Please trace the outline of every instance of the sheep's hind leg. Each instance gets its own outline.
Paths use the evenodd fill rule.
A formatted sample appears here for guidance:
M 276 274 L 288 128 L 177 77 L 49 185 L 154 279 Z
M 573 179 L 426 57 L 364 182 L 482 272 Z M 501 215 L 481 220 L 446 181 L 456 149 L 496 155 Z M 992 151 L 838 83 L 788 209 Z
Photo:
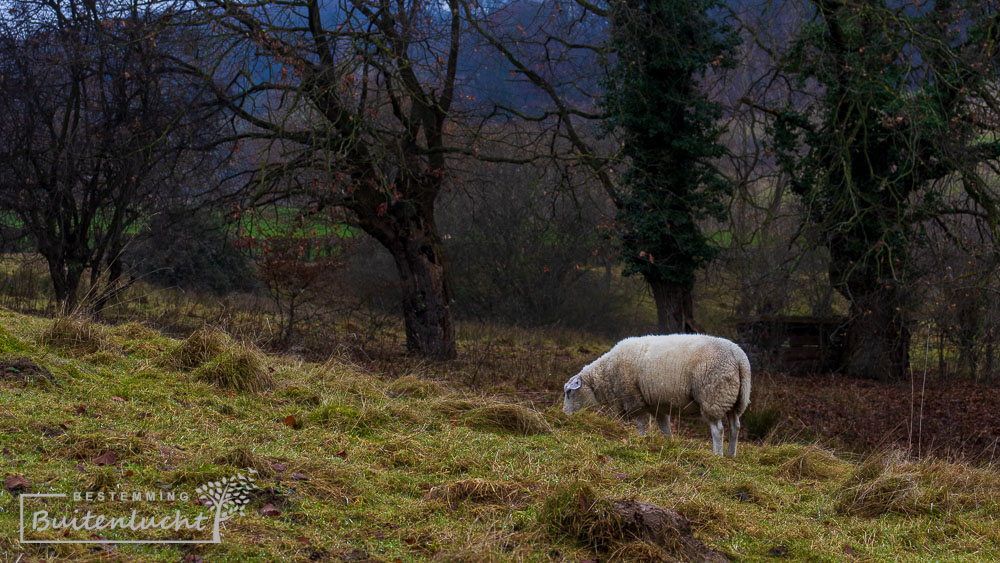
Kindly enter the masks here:
M 721 419 L 714 421 L 710 421 L 709 423 L 711 434 L 713 449 L 713 454 L 719 455 L 723 455 L 723 423 Z
M 636 425 L 638 432 L 641 436 L 645 436 L 647 428 L 648 422 L 648 414 L 644 412 L 636 417 L 634 421 Z
M 734 411 L 727 414 L 729 429 L 728 449 L 726 455 L 735 458 L 737 449 L 737 444 L 741 426 L 739 416 Z
M 670 415 L 668 410 L 667 412 L 663 412 L 657 413 L 656 417 L 657 423 L 662 432 L 668 441 L 671 438 Z

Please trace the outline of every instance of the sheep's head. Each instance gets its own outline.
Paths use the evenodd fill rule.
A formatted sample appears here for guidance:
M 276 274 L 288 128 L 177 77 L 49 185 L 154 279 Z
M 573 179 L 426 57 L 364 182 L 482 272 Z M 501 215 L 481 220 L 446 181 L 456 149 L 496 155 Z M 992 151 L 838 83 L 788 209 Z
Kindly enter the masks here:
M 571 414 L 581 409 L 596 403 L 596 398 L 590 386 L 581 379 L 581 374 L 578 374 L 569 379 L 564 385 L 564 398 L 563 409 L 566 414 Z

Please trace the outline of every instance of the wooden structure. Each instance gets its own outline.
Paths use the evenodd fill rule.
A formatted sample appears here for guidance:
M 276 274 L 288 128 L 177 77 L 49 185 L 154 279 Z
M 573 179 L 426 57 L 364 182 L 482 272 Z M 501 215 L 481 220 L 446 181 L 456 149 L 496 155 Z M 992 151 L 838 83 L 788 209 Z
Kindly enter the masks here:
M 754 367 L 800 375 L 834 372 L 840 370 L 844 363 L 845 353 L 847 318 L 842 317 L 773 316 L 763 316 L 737 323 L 739 339 L 746 350 Z

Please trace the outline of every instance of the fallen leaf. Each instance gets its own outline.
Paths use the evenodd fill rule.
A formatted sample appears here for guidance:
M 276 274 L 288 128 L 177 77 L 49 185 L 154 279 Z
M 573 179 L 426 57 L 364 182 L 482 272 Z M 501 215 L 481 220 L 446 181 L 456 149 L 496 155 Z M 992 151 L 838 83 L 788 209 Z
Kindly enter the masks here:
M 11 475 L 4 480 L 4 487 L 12 493 L 24 491 L 30 488 L 30 483 L 24 476 L 18 475 Z
M 289 415 L 284 418 L 284 424 L 289 427 L 296 428 L 300 425 L 295 415 Z
M 301 473 L 297 472 L 291 474 L 291 478 L 295 480 L 308 480 L 307 476 Z
M 263 506 L 259 511 L 260 514 L 266 517 L 276 517 L 280 515 L 281 511 L 276 507 L 270 503 Z
M 272 466 L 274 470 L 278 472 L 282 472 L 286 470 L 286 468 L 285 464 L 281 463 L 273 463 Z
M 80 415 L 81 415 L 85 414 L 87 410 L 87 406 L 83 405 L 78 405 L 75 410 L 75 414 Z
M 335 454 L 335 456 L 343 459 L 347 459 L 348 455 L 345 449 L 342 449 Z
M 845 544 L 843 547 L 843 553 L 854 556 L 855 555 L 857 555 L 856 551 L 849 544 Z
M 308 538 L 304 536 L 300 536 L 296 538 L 297 543 L 298 542 L 307 545 L 311 545 L 311 540 Z
M 190 553 L 186 555 L 182 558 L 182 563 L 203 563 L 203 559 L 200 556 Z
M 623 473 L 616 473 L 615 476 L 617 479 L 622 480 L 623 480 L 627 479 L 627 475 Z
M 127 401 L 123 398 L 118 396 L 113 396 L 112 399 L 114 401 L 119 402 L 123 402 Z
M 113 465 L 117 461 L 118 457 L 112 450 L 108 450 L 93 460 L 94 465 L 102 466 Z

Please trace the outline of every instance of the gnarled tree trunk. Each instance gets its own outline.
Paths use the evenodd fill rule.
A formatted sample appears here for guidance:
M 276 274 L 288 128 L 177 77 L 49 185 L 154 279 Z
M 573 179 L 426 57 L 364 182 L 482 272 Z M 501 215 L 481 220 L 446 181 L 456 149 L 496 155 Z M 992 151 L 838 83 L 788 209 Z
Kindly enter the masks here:
M 693 303 L 691 290 L 680 284 L 667 281 L 650 279 L 647 275 L 646 280 L 650 287 L 654 298 L 657 313 L 658 331 L 662 334 L 680 333 L 689 332 L 693 317 Z
M 452 359 L 456 357 L 455 332 L 450 306 L 452 300 L 450 273 L 443 246 L 434 221 L 432 207 L 414 213 L 400 208 L 390 208 L 390 212 L 381 217 L 361 221 L 362 228 L 377 239 L 392 255 L 399 274 L 407 344 L 407 349 L 411 352 L 437 359 Z

